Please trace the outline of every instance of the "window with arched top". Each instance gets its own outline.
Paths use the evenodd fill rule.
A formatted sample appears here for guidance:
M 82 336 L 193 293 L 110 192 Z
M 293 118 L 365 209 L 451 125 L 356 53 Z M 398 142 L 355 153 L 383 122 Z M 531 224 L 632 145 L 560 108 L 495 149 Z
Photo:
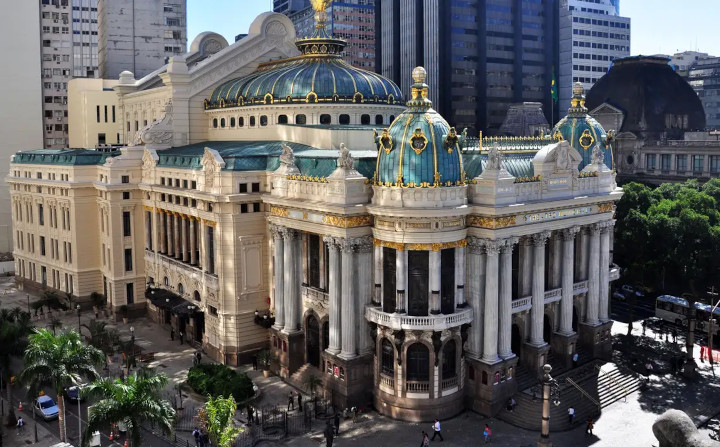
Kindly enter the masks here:
M 268 125 L 268 119 L 266 115 L 262 115 L 261 117 L 260 115 L 260 126 L 264 127 Z
M 331 115 L 327 114 L 324 114 L 320 115 L 320 124 L 323 125 L 327 125 L 331 124 L 332 118 L 331 120 Z
M 383 116 L 379 114 L 375 116 L 375 124 L 378 125 L 382 125 L 383 123 Z
M 406 357 L 406 361 L 407 381 L 429 381 L 430 359 L 428 347 L 420 343 L 415 343 L 407 348 Z
M 226 120 L 225 118 L 221 118 L 220 122 L 220 126 L 221 128 L 225 128 L 226 126 Z
M 295 124 L 301 125 L 305 125 L 307 121 L 306 115 L 302 114 L 298 114 L 300 115 L 296 115 L 295 120 Z
M 390 115 L 389 120 L 389 124 L 393 124 L 391 123 L 395 120 L 395 116 L 394 115 Z
M 278 115 L 278 124 L 286 124 L 288 123 L 288 119 L 287 115 L 282 114 L 284 115 Z
M 361 124 L 364 125 L 369 125 L 370 123 L 370 115 L 366 114 L 362 114 L 364 115 L 361 115 Z
M 245 123 L 244 117 L 239 117 L 238 120 L 238 127 L 244 127 Z
M 166 275 L 163 280 L 164 287 L 165 286 L 169 286 L 169 279 Z
M 249 125 L 250 127 L 254 127 L 256 124 L 256 118 L 253 116 L 252 115 L 249 119 Z
M 349 125 L 350 123 L 350 116 L 347 114 L 340 114 L 338 122 L 342 125 Z
M 394 356 L 394 348 L 391 342 L 387 338 L 383 338 L 381 345 L 381 372 L 387 375 L 392 376 L 394 372 L 394 365 L 395 361 Z
M 179 283 L 178 286 L 178 291 L 180 295 L 181 293 L 181 296 L 184 292 L 184 285 L 181 283 Z
M 212 124 L 213 124 L 213 128 L 217 128 L 218 126 L 218 119 L 216 118 L 214 118 Z
M 193 297 L 195 301 L 201 301 L 201 299 L 199 291 L 195 290 L 193 294 Z
M 233 128 L 234 128 L 236 124 L 236 120 L 235 117 L 231 117 L 230 120 L 230 127 Z
M 456 366 L 456 344 L 454 340 L 449 340 L 443 348 L 442 353 L 442 380 L 455 377 L 457 373 Z

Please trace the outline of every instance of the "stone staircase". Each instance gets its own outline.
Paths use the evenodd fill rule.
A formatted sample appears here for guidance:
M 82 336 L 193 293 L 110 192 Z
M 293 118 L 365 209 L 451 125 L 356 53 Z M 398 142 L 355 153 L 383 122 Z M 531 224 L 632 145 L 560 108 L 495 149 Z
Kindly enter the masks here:
M 300 390 L 304 393 L 308 393 L 308 390 L 306 390 L 305 381 L 309 376 L 314 375 L 321 380 L 323 377 L 321 371 L 313 365 L 307 363 L 302 366 L 293 374 L 287 379 L 287 382 L 294 387 Z
M 597 418 L 602 408 L 622 399 L 639 388 L 640 381 L 633 371 L 621 371 L 613 364 L 600 361 L 590 361 L 561 375 L 554 376 L 561 387 L 560 396 L 561 403 L 557 406 L 551 403 L 550 411 L 551 431 L 558 431 L 568 430 L 584 423 L 588 417 Z M 517 405 L 513 413 L 504 408 L 496 415 L 501 420 L 529 430 L 540 430 L 542 410 L 541 386 L 534 385 L 514 395 Z M 568 421 L 567 411 L 569 407 L 574 407 L 576 416 L 573 424 Z M 567 380 L 568 378 L 577 384 L 584 392 L 580 391 Z M 602 369 L 597 370 L 596 365 Z

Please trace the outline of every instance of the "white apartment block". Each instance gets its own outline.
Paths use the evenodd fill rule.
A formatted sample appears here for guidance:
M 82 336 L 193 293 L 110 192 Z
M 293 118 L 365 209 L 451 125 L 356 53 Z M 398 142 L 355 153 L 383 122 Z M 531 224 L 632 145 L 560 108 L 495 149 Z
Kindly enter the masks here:
M 561 0 L 559 30 L 560 52 L 560 65 L 558 75 L 560 111 L 569 107 L 572 94 L 572 87 L 575 82 L 581 82 L 586 92 L 593 86 L 593 84 L 607 72 L 613 60 L 630 55 L 630 18 L 620 16 L 618 2 L 614 0 Z

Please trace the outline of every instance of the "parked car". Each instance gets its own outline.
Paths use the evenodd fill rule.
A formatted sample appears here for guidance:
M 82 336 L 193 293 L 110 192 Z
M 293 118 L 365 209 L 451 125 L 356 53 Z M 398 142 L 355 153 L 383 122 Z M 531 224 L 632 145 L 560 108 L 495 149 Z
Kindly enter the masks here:
M 36 399 L 34 406 L 34 412 L 45 420 L 52 420 L 58 418 L 59 410 L 54 400 L 48 396 L 41 396 Z
M 626 297 L 625 292 L 624 294 L 622 290 L 615 290 L 612 295 L 612 298 L 616 299 L 620 301 L 625 301 L 626 299 Z
M 644 293 L 638 289 L 628 284 L 627 284 L 620 286 L 620 290 L 626 295 L 624 296 L 629 296 L 630 294 L 634 294 L 639 297 L 645 296 L 644 295 Z
M 70 400 L 76 402 L 80 400 L 81 402 L 85 400 L 85 398 L 82 394 L 82 389 L 86 387 L 86 384 L 81 384 L 78 386 L 71 386 L 65 387 L 64 392 L 65 396 Z

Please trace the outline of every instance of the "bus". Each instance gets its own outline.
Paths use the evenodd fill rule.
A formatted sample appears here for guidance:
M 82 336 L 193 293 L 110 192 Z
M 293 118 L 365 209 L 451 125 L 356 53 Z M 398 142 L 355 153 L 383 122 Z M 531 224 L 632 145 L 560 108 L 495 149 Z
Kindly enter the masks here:
M 683 327 L 687 326 L 689 305 L 686 299 L 669 295 L 661 295 L 656 300 L 656 317 Z M 695 306 L 697 310 L 697 318 L 696 329 L 707 332 L 709 319 L 712 306 L 699 302 L 695 302 Z M 720 306 L 713 313 L 713 317 L 720 322 Z

